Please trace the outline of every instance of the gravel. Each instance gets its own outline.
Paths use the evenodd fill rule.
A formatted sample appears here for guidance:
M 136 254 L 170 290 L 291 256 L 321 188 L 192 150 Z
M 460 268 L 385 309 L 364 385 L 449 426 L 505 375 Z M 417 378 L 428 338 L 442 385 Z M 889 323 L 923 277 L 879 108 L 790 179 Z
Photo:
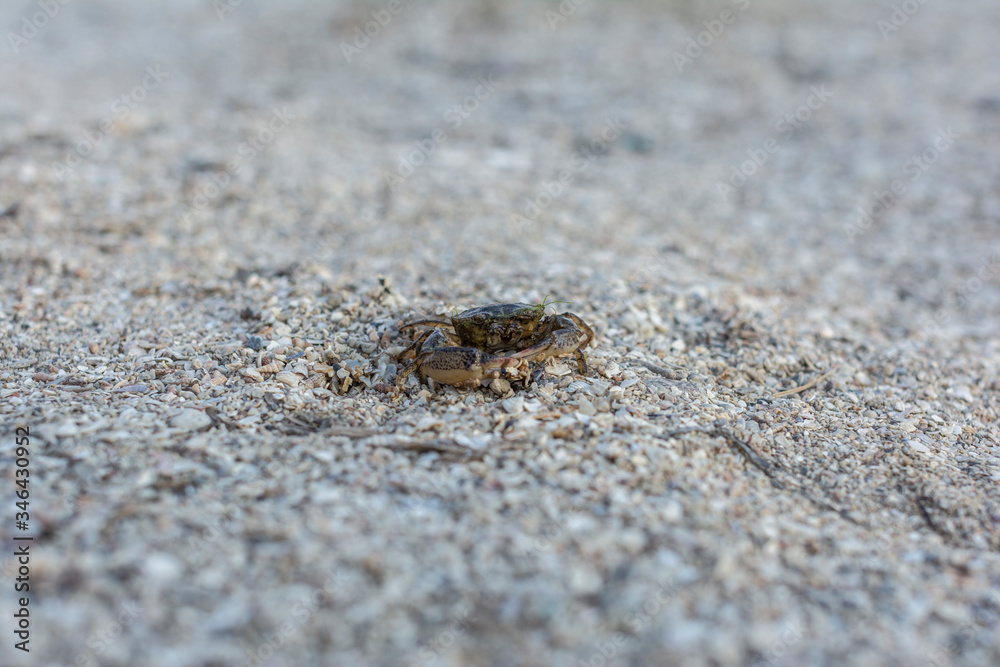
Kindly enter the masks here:
M 997 427 L 1000 305 L 1000 69 L 1000 7 L 986 0 L 885 6 L 857 3 L 542 3 L 475 0 L 459 3 L 131 3 L 103 0 L 62 5 L 41 29 L 5 54 L 0 119 L 0 457 L 14 470 L 15 427 L 31 427 L 31 655 L 0 647 L 0 663 L 15 665 L 795 665 L 1000 665 L 1000 431 Z M 550 360 L 534 384 L 431 390 L 414 373 L 397 387 L 402 323 L 494 302 L 547 300 L 587 321 L 597 334 L 584 377 L 571 357 Z M 38 7 L 21 4 L 2 11 L 15 34 Z M 16 565 L 9 555 L 0 564 L 9 600 Z M 6 554 L 14 552 L 12 517 L 0 523 Z

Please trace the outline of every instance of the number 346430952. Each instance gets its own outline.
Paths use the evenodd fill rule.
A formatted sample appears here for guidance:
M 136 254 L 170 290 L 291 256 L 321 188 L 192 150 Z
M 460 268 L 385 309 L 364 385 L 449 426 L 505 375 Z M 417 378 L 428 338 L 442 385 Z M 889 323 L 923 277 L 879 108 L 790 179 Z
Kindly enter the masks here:
M 16 521 L 27 520 L 27 513 L 29 493 L 28 489 L 29 467 L 29 456 L 30 432 L 28 427 L 18 427 L 16 431 L 15 466 L 15 484 L 19 487 L 16 491 L 16 496 L 21 501 L 16 503 L 17 507 L 23 511 L 17 514 Z

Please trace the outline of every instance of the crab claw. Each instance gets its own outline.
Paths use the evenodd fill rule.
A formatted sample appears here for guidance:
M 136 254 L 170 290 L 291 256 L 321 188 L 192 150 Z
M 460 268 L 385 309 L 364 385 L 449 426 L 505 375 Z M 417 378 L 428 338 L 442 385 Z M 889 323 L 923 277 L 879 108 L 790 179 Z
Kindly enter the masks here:
M 549 333 L 539 343 L 510 355 L 517 359 L 525 359 L 531 361 L 543 361 L 547 358 L 569 354 L 573 354 L 577 361 L 578 369 L 581 374 L 587 374 L 586 358 L 583 351 L 594 339 L 593 331 L 582 319 L 571 313 L 565 313 L 557 317 L 558 328 Z
M 472 347 L 440 347 L 420 355 L 416 361 L 415 365 L 423 377 L 432 379 L 440 383 L 449 384 L 465 388 L 475 388 L 484 382 L 501 377 L 509 366 L 516 366 L 521 361 L 512 357 L 495 356 Z

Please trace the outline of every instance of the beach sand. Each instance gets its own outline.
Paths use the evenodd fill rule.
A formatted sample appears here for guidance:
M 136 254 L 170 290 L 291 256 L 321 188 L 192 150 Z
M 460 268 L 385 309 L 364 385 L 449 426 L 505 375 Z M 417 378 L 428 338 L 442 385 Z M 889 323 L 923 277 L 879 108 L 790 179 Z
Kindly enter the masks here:
M 985 0 L 946 3 L 618 2 L 183 2 L 139 4 L 102 0 L 62 4 L 33 31 L 41 5 L 19 2 L 2 10 L 8 33 L 0 76 L 0 451 L 4 463 L 2 664 L 200 666 L 1000 665 L 1000 430 L 997 426 L 1000 304 L 1000 5 Z M 429 390 L 414 374 L 396 391 L 401 323 L 494 302 L 540 303 L 547 298 L 595 328 L 585 376 L 568 357 L 549 361 L 535 385 Z M 30 535 L 30 654 L 13 649 L 15 536 Z M 29 427 L 30 528 L 15 529 L 15 428 Z

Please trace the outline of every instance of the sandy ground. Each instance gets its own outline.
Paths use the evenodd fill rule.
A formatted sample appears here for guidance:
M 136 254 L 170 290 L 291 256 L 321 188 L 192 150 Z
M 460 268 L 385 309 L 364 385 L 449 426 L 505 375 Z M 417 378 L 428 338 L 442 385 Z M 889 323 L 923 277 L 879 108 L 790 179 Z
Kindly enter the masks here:
M 137 4 L 108 0 L 62 4 L 6 3 L 0 91 L 0 458 L 4 463 L 2 665 L 983 665 L 1000 663 L 1000 430 L 997 425 L 1000 304 L 1000 7 L 994 2 L 673 2 L 394 2 L 346 3 L 180 2 Z M 551 360 L 531 387 L 427 390 L 415 376 L 394 392 L 401 322 L 498 301 L 540 302 L 547 297 L 590 323 L 597 333 L 585 376 L 566 360 Z M 30 536 L 30 655 L 14 649 L 15 536 Z M 15 528 L 16 427 L 29 427 L 29 528 Z

